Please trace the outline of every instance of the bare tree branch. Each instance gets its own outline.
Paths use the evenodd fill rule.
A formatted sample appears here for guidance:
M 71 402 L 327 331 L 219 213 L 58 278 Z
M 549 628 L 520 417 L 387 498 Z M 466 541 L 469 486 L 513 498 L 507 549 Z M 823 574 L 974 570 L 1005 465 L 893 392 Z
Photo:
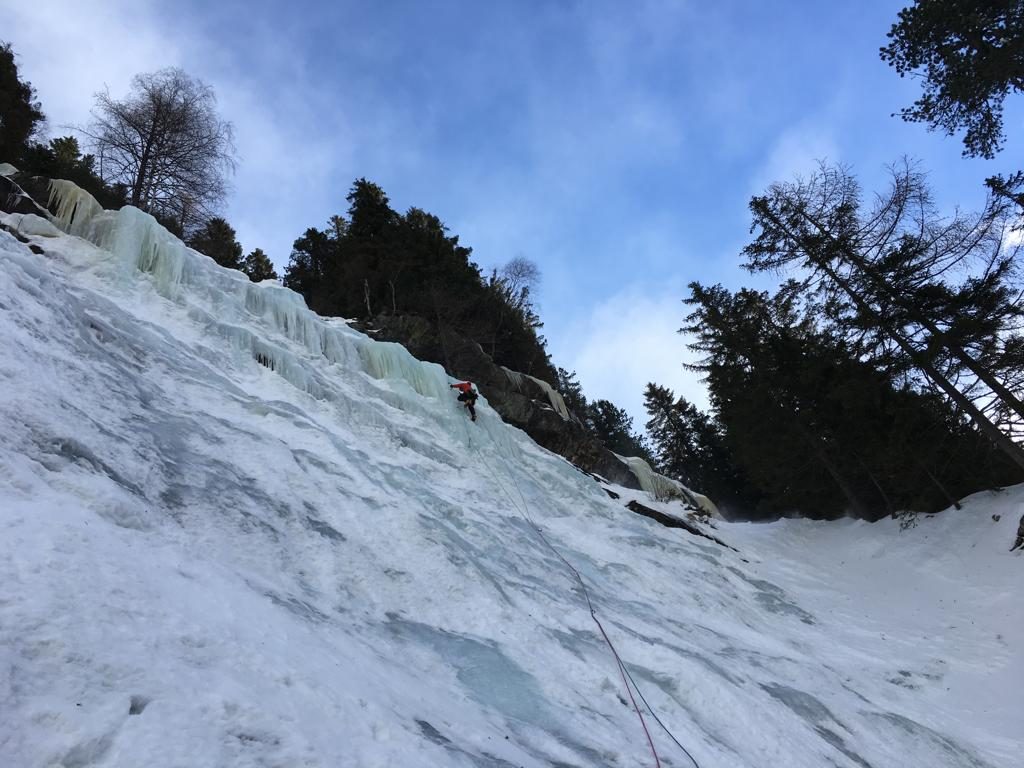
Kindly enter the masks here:
M 97 94 L 92 123 L 82 131 L 102 160 L 101 171 L 104 181 L 126 185 L 130 203 L 174 223 L 183 231 L 193 229 L 212 215 L 224 199 L 228 190 L 227 178 L 234 172 L 235 162 L 232 124 L 218 117 L 213 89 L 177 68 L 168 68 L 153 73 L 139 74 L 132 80 L 132 91 L 123 101 L 115 100 L 107 90 Z

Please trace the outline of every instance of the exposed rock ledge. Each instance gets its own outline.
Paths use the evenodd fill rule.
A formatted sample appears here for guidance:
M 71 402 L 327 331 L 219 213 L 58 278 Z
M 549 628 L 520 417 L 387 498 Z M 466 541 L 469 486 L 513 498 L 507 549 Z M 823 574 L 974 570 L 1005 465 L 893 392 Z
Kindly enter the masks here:
M 522 429 L 540 445 L 564 457 L 585 472 L 599 475 L 616 484 L 641 490 L 641 482 L 627 465 L 592 436 L 566 407 L 561 395 L 546 383 L 535 378 L 497 365 L 479 344 L 446 328 L 439 335 L 430 322 L 417 316 L 401 315 L 382 315 L 359 327 L 379 339 L 401 343 L 416 357 L 441 364 L 455 377 L 472 381 L 503 420 Z

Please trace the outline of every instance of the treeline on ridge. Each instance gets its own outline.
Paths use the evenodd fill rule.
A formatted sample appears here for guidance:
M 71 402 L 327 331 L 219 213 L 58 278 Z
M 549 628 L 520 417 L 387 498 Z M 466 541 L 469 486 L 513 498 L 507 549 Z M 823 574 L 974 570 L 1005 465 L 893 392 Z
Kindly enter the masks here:
M 413 315 L 429 322 L 439 341 L 447 329 L 478 342 L 497 364 L 540 378 L 555 386 L 558 378 L 538 329 L 543 326 L 533 307 L 530 290 L 536 279 L 536 267 L 529 276 L 530 262 L 520 259 L 486 277 L 471 259 L 471 249 L 460 244 L 438 217 L 414 206 L 403 214 L 393 210 L 383 189 L 366 179 L 357 179 L 349 191 L 347 216 L 333 215 L 324 229 L 311 228 L 295 241 L 283 283 L 302 295 L 313 310 L 324 315 L 370 320 L 381 315 Z

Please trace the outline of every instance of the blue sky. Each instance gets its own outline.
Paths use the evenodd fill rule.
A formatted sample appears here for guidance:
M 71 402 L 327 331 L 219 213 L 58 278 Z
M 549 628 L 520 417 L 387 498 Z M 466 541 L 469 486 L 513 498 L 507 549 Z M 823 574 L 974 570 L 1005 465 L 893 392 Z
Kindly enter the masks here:
M 544 278 L 537 300 L 554 362 L 577 371 L 588 396 L 611 398 L 643 422 L 642 391 L 646 381 L 657 380 L 703 405 L 703 386 L 680 366 L 690 356 L 676 330 L 682 323 L 687 282 L 768 286 L 740 270 L 738 253 L 748 238 L 747 200 L 773 180 L 789 179 L 823 157 L 850 164 L 869 189 L 884 181 L 885 165 L 908 153 L 929 169 L 941 205 L 978 206 L 984 177 L 1020 166 L 1019 104 L 1006 111 L 1012 139 L 996 161 L 964 160 L 959 142 L 889 116 L 914 100 L 918 85 L 895 75 L 876 55 L 904 0 L 860 2 L 535 1 L 215 2 L 0 0 L 4 39 L 11 41 L 50 118 L 50 135 L 87 120 L 93 93 L 107 84 L 114 95 L 125 94 L 132 74 L 175 64 L 214 86 L 224 115 L 235 123 L 240 163 L 227 213 L 246 250 L 262 246 L 282 269 L 294 238 L 346 208 L 345 195 L 354 178 L 364 176 L 382 185 L 399 211 L 415 205 L 441 216 L 486 271 L 520 255 L 538 262 Z

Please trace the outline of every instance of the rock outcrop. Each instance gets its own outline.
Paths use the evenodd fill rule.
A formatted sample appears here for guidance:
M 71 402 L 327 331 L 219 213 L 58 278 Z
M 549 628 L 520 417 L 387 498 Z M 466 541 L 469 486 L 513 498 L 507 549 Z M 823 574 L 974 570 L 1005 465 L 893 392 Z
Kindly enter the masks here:
M 625 506 L 635 513 L 654 520 L 667 527 L 682 529 L 693 535 L 705 538 L 734 551 L 739 551 L 712 535 L 705 532 L 696 524 L 672 515 L 669 515 L 646 506 L 635 500 L 631 500 Z
M 7 213 L 33 214 L 47 219 L 48 215 L 47 210 L 38 204 L 34 198 L 45 200 L 46 180 L 21 174 L 8 164 L 3 164 L 0 168 L 0 177 L 0 209 Z
M 361 325 L 360 329 L 378 339 L 402 343 L 416 357 L 441 364 L 455 377 L 472 381 L 503 420 L 522 429 L 540 445 L 564 457 L 583 471 L 600 476 L 613 483 L 636 489 L 641 489 L 640 481 L 630 468 L 585 429 L 581 422 L 567 409 L 559 394 L 546 383 L 527 375 L 497 365 L 479 344 L 449 329 L 438 332 L 432 324 L 423 318 L 403 315 L 381 315 L 371 323 Z

